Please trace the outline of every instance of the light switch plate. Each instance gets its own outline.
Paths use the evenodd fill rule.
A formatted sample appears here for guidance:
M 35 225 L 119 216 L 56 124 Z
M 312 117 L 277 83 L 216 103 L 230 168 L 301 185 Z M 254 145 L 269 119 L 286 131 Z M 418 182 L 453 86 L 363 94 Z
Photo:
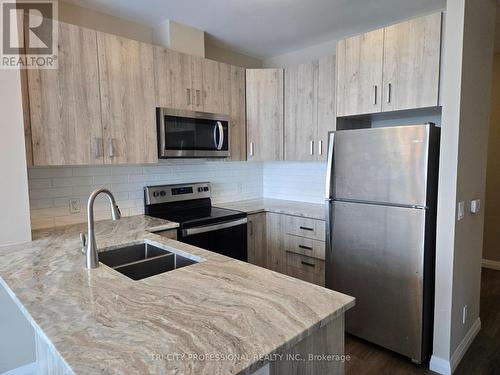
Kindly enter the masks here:
M 471 214 L 475 214 L 479 213 L 481 207 L 481 203 L 480 199 L 475 199 L 470 201 L 470 212 Z
M 463 219 L 465 215 L 465 202 L 463 201 L 459 201 L 457 205 L 457 220 L 459 221 Z

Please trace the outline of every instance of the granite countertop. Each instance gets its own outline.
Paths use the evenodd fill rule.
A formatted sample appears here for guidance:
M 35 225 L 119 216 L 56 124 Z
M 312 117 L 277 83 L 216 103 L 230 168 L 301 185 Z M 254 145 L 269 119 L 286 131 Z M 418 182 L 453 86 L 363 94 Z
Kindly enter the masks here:
M 354 305 L 354 298 L 315 285 L 154 234 L 149 231 L 175 228 L 178 224 L 141 215 L 96 223 L 97 244 L 100 249 L 141 242 L 145 239 L 156 245 L 181 254 L 202 259 L 200 263 L 138 281 L 134 281 L 104 265 L 92 270 L 85 269 L 85 258 L 80 249 L 79 233 L 87 229 L 84 224 L 35 232 L 33 242 L 0 248 L 0 281 L 38 332 L 62 358 L 70 369 L 78 374 L 110 373 L 115 374 L 133 373 L 234 374 L 255 370 L 266 363 L 255 358 L 260 355 L 272 354 L 293 346 L 305 337 L 329 322 Z M 194 355 L 226 355 L 225 360 L 196 360 Z
M 232 209 L 242 211 L 251 214 L 262 212 L 272 212 L 321 220 L 325 220 L 324 205 L 322 204 L 294 201 L 268 198 L 261 198 L 255 199 L 213 204 L 218 207 Z

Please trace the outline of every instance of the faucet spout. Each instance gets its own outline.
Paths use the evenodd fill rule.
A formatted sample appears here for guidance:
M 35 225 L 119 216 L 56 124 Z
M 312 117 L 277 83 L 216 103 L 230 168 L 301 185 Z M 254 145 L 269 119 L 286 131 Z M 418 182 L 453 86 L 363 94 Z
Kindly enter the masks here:
M 90 196 L 87 204 L 88 224 L 87 249 L 86 252 L 86 264 L 88 269 L 93 269 L 99 266 L 98 254 L 96 242 L 95 238 L 94 225 L 94 204 L 95 200 L 100 193 L 105 194 L 109 199 L 111 207 L 112 213 L 112 219 L 117 220 L 121 218 L 121 214 L 119 208 L 116 203 L 115 199 L 112 193 L 108 190 L 104 188 L 100 188 L 93 191 Z

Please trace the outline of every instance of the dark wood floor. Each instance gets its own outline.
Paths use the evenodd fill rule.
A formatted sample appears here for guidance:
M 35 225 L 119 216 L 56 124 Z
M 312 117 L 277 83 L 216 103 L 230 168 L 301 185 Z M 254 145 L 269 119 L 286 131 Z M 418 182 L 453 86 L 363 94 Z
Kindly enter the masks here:
M 481 320 L 482 326 L 481 330 L 461 362 L 454 375 L 487 375 L 500 374 L 500 271 L 482 269 L 481 307 Z M 408 359 L 354 337 L 346 335 L 346 354 L 351 355 L 351 360 L 346 363 L 346 375 L 369 375 L 373 374 L 402 375 L 421 375 L 436 374 L 424 366 L 416 366 Z

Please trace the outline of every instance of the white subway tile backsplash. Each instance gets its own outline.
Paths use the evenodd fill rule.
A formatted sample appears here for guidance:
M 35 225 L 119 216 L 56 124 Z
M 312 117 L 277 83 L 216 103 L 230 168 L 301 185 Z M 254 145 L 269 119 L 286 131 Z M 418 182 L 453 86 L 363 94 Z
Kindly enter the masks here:
M 124 216 L 143 214 L 143 187 L 147 185 L 170 184 L 207 181 L 212 183 L 212 196 L 214 203 L 250 199 L 262 197 L 295 200 L 318 203 L 323 202 L 326 167 L 326 163 L 318 162 L 230 162 L 206 160 L 175 160 L 161 162 L 157 165 L 133 166 L 109 166 L 42 168 L 31 168 L 28 172 L 33 229 L 49 228 L 55 226 L 86 222 L 86 206 L 88 197 L 93 190 L 99 187 L 106 187 L 112 191 Z M 97 220 L 110 218 L 109 204 L 106 196 L 101 196 L 96 200 L 95 211 Z M 69 199 L 80 199 L 81 213 L 70 214 L 69 207 Z

